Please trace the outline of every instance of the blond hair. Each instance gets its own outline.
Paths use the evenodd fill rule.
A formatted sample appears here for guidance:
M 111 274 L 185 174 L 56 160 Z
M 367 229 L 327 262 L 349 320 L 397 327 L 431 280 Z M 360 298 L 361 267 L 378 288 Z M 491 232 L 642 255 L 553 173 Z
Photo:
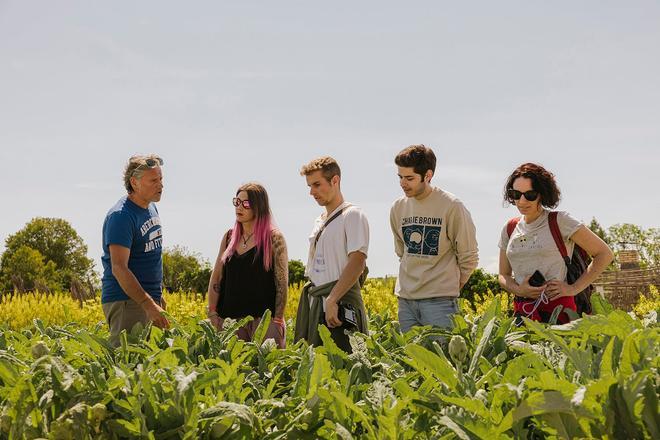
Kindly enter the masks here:
M 145 170 L 150 169 L 147 167 L 145 167 L 147 159 L 159 159 L 160 157 L 155 154 L 149 154 L 147 155 L 135 155 L 130 157 L 125 167 L 123 177 L 124 185 L 128 193 L 130 194 L 134 192 L 134 190 L 131 184 L 130 179 L 134 177 L 139 180 L 143 175 Z
M 327 156 L 317 158 L 311 161 L 307 164 L 302 167 L 300 173 L 301 176 L 306 176 L 316 171 L 321 171 L 325 179 L 329 181 L 335 176 L 341 177 L 341 171 L 339 166 L 337 162 L 334 158 Z

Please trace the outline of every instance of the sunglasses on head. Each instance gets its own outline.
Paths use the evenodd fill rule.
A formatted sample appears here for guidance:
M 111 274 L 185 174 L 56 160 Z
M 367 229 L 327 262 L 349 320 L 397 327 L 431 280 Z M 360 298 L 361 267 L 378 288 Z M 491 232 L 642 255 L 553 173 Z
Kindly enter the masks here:
M 232 200 L 232 204 L 236 207 L 238 207 L 240 204 L 243 208 L 247 209 L 249 209 L 251 208 L 249 200 L 241 200 L 240 198 L 236 197 L 235 196 Z
M 143 163 L 139 164 L 135 169 L 133 173 L 143 168 L 155 168 L 155 167 L 164 165 L 164 163 L 163 159 L 159 157 L 154 157 L 156 158 L 149 158 L 145 159 Z
M 521 192 L 517 190 L 511 189 L 508 190 L 508 195 L 511 199 L 515 200 L 519 200 L 523 195 L 527 201 L 534 201 L 538 198 L 539 194 L 538 191 L 532 190 Z

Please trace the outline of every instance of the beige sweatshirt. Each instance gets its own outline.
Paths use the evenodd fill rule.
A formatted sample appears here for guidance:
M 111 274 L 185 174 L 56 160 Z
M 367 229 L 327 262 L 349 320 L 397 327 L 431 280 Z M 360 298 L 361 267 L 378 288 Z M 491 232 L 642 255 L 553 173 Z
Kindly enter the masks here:
M 421 200 L 404 196 L 394 202 L 390 212 L 390 223 L 394 237 L 395 251 L 400 259 L 400 265 L 396 288 L 397 296 L 408 299 L 420 299 L 445 296 L 458 296 L 461 284 L 466 282 L 478 263 L 478 248 L 476 238 L 476 229 L 469 213 L 461 201 L 452 194 L 434 187 L 431 193 Z

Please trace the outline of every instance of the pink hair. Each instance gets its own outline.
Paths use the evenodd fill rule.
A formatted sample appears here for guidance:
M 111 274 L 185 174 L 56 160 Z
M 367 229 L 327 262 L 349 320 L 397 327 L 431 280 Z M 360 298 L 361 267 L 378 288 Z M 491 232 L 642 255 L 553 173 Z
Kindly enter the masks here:
M 255 244 L 257 251 L 255 258 L 261 253 L 263 256 L 264 270 L 269 271 L 272 266 L 272 232 L 274 228 L 268 203 L 268 199 L 266 191 L 261 185 L 253 183 L 249 183 L 238 189 L 237 194 L 241 191 L 246 191 L 251 205 L 254 210 L 256 220 L 253 229 Z M 230 240 L 225 251 L 222 256 L 221 260 L 223 264 L 234 255 L 240 239 L 243 235 L 243 228 L 241 223 L 236 221 L 232 231 Z

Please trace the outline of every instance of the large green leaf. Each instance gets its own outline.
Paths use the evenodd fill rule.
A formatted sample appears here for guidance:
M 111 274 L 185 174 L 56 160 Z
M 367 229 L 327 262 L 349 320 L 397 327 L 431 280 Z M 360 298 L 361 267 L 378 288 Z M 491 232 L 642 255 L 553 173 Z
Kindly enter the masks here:
M 556 426 L 555 428 L 563 431 L 572 432 L 582 431 L 577 420 L 578 417 L 593 418 L 587 411 L 575 406 L 564 396 L 560 392 L 552 391 L 537 391 L 530 394 L 519 406 L 512 410 L 506 415 L 498 428 L 502 432 L 512 428 L 513 424 L 532 416 L 560 414 L 566 415 L 571 417 L 555 418 L 549 418 L 545 420 L 551 423 L 560 423 L 560 426 Z
M 252 341 L 260 346 L 264 340 L 271 322 L 271 312 L 268 308 L 264 313 L 254 334 Z
M 484 329 L 479 343 L 476 348 L 474 353 L 471 359 L 468 371 L 468 375 L 471 376 L 473 375 L 480 359 L 486 347 L 493 331 L 495 324 L 496 318 L 493 318 L 488 321 L 488 323 Z
M 427 377 L 431 376 L 445 384 L 454 391 L 458 382 L 457 373 L 453 366 L 449 362 L 446 358 L 443 358 L 432 352 L 416 344 L 410 344 L 405 347 L 405 352 L 411 357 L 405 360 L 408 364 Z
M 14 386 L 19 376 L 19 373 L 15 366 L 6 358 L 0 357 L 0 378 L 5 386 Z

